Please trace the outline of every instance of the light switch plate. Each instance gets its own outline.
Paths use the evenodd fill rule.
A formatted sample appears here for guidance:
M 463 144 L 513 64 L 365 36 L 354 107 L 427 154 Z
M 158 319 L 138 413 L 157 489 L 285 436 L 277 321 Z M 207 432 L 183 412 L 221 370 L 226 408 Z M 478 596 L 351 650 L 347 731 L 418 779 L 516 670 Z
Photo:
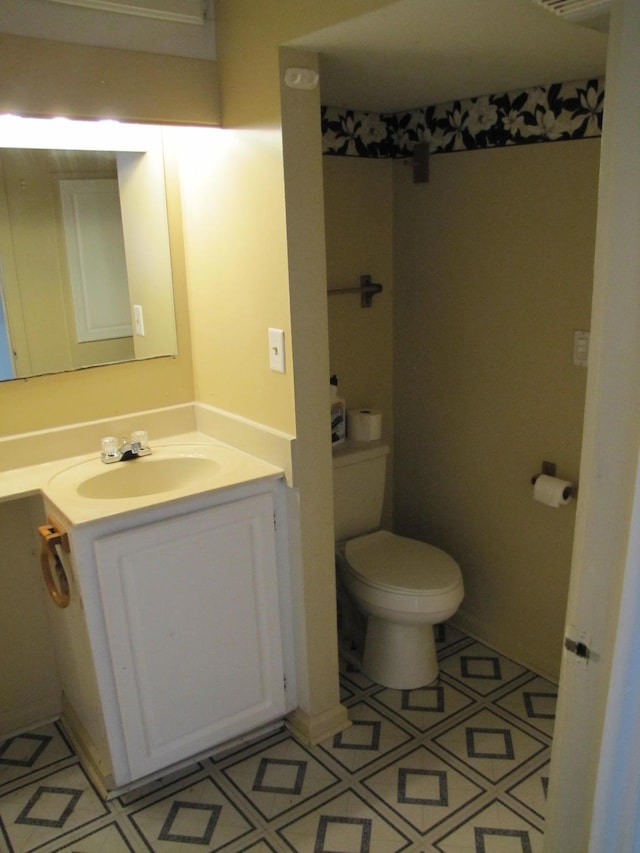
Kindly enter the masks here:
M 285 374 L 285 350 L 284 331 L 280 329 L 269 328 L 268 332 L 269 348 L 269 366 L 272 371 Z
M 133 308 L 135 327 L 135 331 L 136 335 L 140 336 L 144 336 L 144 324 L 142 306 L 138 304 L 134 304 Z

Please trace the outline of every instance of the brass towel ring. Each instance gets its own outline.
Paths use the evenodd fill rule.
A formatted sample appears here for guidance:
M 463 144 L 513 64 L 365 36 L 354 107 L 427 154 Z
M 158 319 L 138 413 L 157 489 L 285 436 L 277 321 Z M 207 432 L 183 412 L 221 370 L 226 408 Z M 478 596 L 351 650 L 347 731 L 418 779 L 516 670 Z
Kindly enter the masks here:
M 70 550 L 67 533 L 59 530 L 55 522 L 49 517 L 49 524 L 37 527 L 41 540 L 41 567 L 45 583 L 49 594 L 55 605 L 60 608 L 66 608 L 70 602 L 70 591 L 69 582 L 64 567 L 55 547 L 59 544 L 67 554 Z

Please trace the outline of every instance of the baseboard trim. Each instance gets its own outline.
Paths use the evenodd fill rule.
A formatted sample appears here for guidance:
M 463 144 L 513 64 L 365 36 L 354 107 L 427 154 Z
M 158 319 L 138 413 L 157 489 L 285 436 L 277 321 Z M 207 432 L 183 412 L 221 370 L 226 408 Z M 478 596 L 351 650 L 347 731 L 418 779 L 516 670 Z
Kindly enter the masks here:
M 532 656 L 528 648 L 519 644 L 504 644 L 499 636 L 495 636 L 492 631 L 487 630 L 487 626 L 465 613 L 459 610 L 451 621 L 452 625 L 478 642 L 489 647 L 500 654 L 540 676 L 556 684 L 559 679 L 559 670 L 553 670 Z M 558 668 L 560 661 L 560 653 L 558 659 Z
M 285 721 L 287 727 L 292 734 L 305 745 L 312 746 L 331 737 L 339 732 L 344 730 L 351 725 L 346 707 L 339 705 L 321 714 L 312 717 L 305 712 L 298 708 L 289 715 Z

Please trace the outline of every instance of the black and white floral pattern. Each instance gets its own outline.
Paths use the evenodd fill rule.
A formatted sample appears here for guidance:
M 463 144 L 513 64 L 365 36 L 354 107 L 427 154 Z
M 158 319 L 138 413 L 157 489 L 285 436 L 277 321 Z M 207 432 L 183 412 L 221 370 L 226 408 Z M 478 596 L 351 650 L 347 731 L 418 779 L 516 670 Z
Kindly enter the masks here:
M 604 78 L 560 83 L 506 93 L 463 99 L 443 104 L 390 114 L 382 114 L 322 106 L 323 154 L 383 158 L 402 158 L 410 155 L 415 143 L 429 142 L 431 153 L 438 153 L 544 142 L 571 140 L 601 136 L 604 105 Z

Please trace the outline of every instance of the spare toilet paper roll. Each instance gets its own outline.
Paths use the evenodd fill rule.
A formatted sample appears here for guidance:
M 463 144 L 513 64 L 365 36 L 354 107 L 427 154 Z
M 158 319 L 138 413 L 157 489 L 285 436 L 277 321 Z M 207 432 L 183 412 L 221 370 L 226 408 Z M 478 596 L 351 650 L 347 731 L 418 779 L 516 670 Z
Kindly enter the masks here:
M 382 415 L 380 411 L 371 409 L 351 409 L 347 411 L 347 437 L 354 441 L 361 442 L 380 440 L 382 431 Z
M 534 485 L 534 499 L 539 502 L 552 507 L 559 507 L 567 504 L 571 499 L 573 487 L 569 481 L 564 480 L 545 474 L 540 474 L 536 479 Z

